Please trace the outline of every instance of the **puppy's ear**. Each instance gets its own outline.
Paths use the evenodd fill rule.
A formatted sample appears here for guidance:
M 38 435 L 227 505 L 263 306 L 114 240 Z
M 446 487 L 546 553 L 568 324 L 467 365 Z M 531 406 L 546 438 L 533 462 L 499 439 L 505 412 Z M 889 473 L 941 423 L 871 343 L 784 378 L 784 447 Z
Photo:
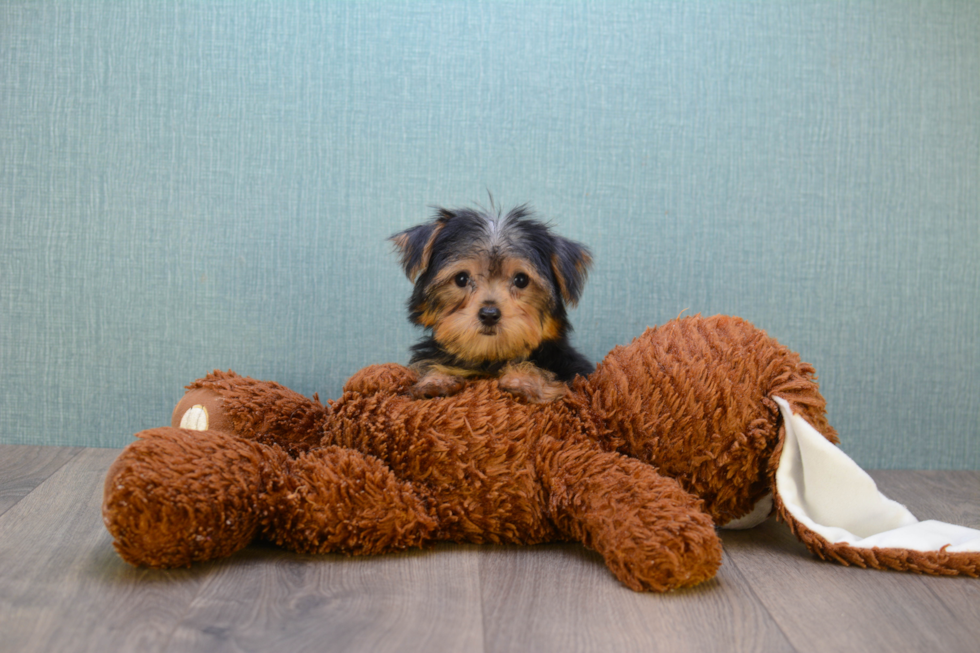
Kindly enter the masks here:
M 413 283 L 429 266 L 433 244 L 438 234 L 453 214 L 445 209 L 439 209 L 436 220 L 432 222 L 416 226 L 394 235 L 389 238 L 394 244 L 401 257 L 401 264 L 406 275 Z
M 561 296 L 566 303 L 572 306 L 577 304 L 585 283 L 592 260 L 590 251 L 583 245 L 561 237 L 555 237 L 554 250 L 551 260 L 551 265 Z

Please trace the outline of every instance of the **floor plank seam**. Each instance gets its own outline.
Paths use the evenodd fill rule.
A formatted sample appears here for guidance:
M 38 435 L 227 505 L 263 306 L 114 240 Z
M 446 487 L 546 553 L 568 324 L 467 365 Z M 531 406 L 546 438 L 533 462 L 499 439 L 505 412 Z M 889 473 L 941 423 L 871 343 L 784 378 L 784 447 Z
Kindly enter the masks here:
M 170 649 L 170 644 L 187 617 L 191 612 L 194 607 L 195 603 L 208 586 L 208 578 L 201 578 L 193 595 L 187 602 L 180 616 L 175 619 L 172 627 L 157 650 L 162 653 Z
M 925 577 L 921 576 L 917 576 L 917 581 L 924 585 L 929 594 L 935 598 L 938 603 L 942 606 L 943 610 L 955 620 L 959 621 L 959 616 L 950 607 L 947 603 L 947 598 L 939 594 L 936 590 L 937 585 L 925 581 Z M 956 582 L 961 581 L 974 580 L 972 579 L 947 577 L 947 579 Z
M 729 554 L 725 556 L 746 589 L 772 622 L 787 643 L 795 653 L 801 653 L 782 626 L 780 622 L 757 593 L 754 585 L 746 574 L 742 570 L 733 556 Z
M 70 453 L 69 457 L 64 460 L 61 465 L 54 469 L 40 482 L 29 491 L 21 497 L 17 499 L 14 503 L 0 511 L 0 518 L 7 512 L 47 483 L 50 479 L 85 450 L 85 447 L 63 447 Z
M 481 548 L 476 551 L 477 559 L 477 581 L 479 589 L 480 613 L 480 621 L 481 637 L 482 653 L 488 653 L 489 649 L 487 638 L 487 627 L 486 629 L 487 619 L 486 610 L 487 602 L 485 601 L 484 592 L 485 585 L 484 580 L 484 553 Z

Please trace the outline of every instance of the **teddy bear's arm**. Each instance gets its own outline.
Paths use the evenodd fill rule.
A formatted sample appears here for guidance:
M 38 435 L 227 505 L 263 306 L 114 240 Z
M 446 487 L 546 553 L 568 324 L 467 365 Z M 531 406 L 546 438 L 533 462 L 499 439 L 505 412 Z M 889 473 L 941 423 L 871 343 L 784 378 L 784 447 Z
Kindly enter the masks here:
M 700 500 L 683 490 L 676 480 L 660 475 L 652 466 L 616 453 L 603 451 L 588 441 L 570 445 L 568 441 L 549 443 L 542 442 L 542 473 L 549 491 L 551 515 L 560 531 L 600 553 L 614 574 L 631 589 L 662 591 L 695 584 L 713 577 L 721 563 L 721 546 L 711 519 L 701 508 Z
M 289 473 L 284 475 L 279 499 L 275 501 L 273 518 L 263 534 L 264 538 L 298 552 L 309 553 L 341 552 L 351 554 L 374 554 L 420 546 L 431 540 L 438 524 L 427 508 L 424 494 L 405 481 L 400 479 L 379 459 L 355 450 L 336 446 L 313 450 L 289 462 Z

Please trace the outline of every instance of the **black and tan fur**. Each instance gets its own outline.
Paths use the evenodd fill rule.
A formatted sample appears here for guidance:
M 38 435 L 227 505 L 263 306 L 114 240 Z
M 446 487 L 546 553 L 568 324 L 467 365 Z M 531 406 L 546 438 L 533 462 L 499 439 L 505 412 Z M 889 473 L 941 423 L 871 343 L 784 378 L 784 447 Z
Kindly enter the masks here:
M 592 259 L 584 246 L 552 233 L 548 226 L 534 219 L 526 205 L 502 214 L 473 209 L 438 209 L 434 220 L 401 232 L 391 238 L 401 255 L 402 268 L 415 286 L 409 302 L 409 320 L 427 330 L 424 339 L 413 347 L 410 365 L 421 375 L 411 392 L 418 397 L 448 396 L 459 391 L 470 377 L 498 377 L 500 388 L 533 402 L 549 402 L 565 394 L 567 383 L 579 374 L 586 375 L 594 368 L 567 340 L 571 328 L 565 308 L 577 304 Z

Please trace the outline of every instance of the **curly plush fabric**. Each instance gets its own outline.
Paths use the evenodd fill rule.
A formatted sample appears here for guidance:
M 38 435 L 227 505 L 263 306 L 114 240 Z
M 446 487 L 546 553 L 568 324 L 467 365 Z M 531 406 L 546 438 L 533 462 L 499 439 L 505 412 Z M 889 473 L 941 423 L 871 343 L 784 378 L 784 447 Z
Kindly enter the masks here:
M 523 544 L 560 540 L 577 541 L 599 552 L 612 572 L 630 589 L 663 591 L 711 579 L 721 563 L 721 546 L 714 527 L 747 516 L 772 491 L 786 429 L 776 397 L 831 442 L 836 442 L 811 366 L 742 319 L 688 317 L 648 331 L 628 345 L 614 349 L 588 378 L 578 377 L 566 398 L 547 404 L 528 404 L 499 389 L 494 379 L 473 380 L 458 395 L 414 400 L 407 391 L 417 378 L 410 369 L 393 364 L 368 367 L 350 378 L 341 397 L 324 405 L 276 384 L 218 371 L 191 384 L 174 412 L 173 426 L 141 432 L 110 469 L 105 485 L 104 518 L 120 556 L 134 564 L 168 568 L 227 555 L 260 538 L 299 552 L 375 554 L 444 541 Z M 776 497 L 776 508 L 814 552 L 837 560 L 875 566 L 868 557 L 812 537 Z M 976 553 L 970 566 L 957 559 L 952 569 L 933 555 L 928 564 L 908 554 L 887 566 L 939 573 L 976 573 Z

